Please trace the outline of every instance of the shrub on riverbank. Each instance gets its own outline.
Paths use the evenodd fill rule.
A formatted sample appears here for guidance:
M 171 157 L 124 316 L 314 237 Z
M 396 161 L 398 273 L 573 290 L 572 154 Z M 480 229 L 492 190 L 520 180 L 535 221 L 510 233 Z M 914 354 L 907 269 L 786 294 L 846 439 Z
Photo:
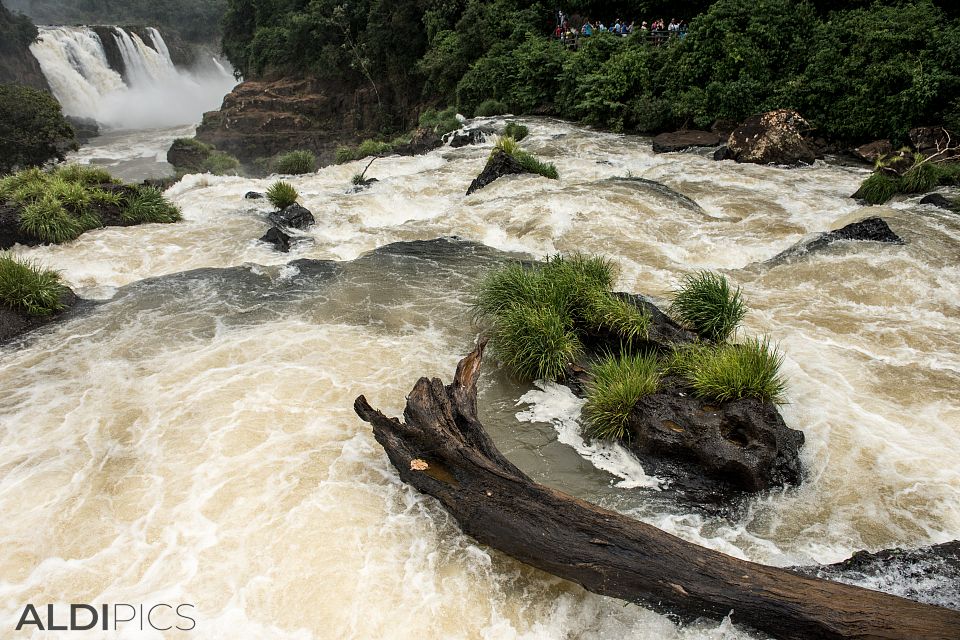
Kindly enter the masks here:
M 61 299 L 62 294 L 67 290 L 60 277 L 56 272 L 42 268 L 36 263 L 16 257 L 8 253 L 0 253 L 0 303 L 14 310 L 31 316 L 40 317 L 49 315 L 64 308 Z
M 281 155 L 276 158 L 273 164 L 274 170 L 278 173 L 292 175 L 297 175 L 309 173 L 316 171 L 317 165 L 316 157 L 312 151 L 306 150 L 296 150 Z
M 73 240 L 84 232 L 110 224 L 137 224 L 151 222 L 166 223 L 180 221 L 180 211 L 157 190 L 151 187 L 122 185 L 102 169 L 68 165 L 48 171 L 29 169 L 0 179 L 0 201 L 11 201 L 17 209 L 18 231 L 27 240 L 43 243 L 60 243 Z
M 52 95 L 44 91 L 18 85 L 0 84 L 0 174 L 28 167 L 41 166 L 52 160 L 62 160 L 67 152 L 77 148 L 74 131 L 63 115 L 60 105 Z

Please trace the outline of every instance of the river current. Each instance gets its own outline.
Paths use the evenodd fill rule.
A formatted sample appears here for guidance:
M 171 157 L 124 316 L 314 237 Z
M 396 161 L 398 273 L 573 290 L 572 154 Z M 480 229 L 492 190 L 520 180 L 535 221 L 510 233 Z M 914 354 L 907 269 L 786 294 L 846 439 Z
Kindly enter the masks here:
M 147 630 L 104 636 L 147 638 L 445 638 L 494 639 L 748 638 L 735 617 L 678 626 L 666 616 L 592 594 L 473 542 L 433 500 L 402 484 L 351 403 L 361 393 L 388 414 L 400 415 L 406 394 L 422 374 L 447 380 L 478 334 L 468 315 L 471 292 L 482 272 L 511 259 L 577 251 L 605 254 L 620 263 L 619 289 L 663 299 L 684 273 L 701 268 L 721 270 L 743 290 L 749 309 L 742 332 L 767 335 L 783 348 L 789 387 L 782 413 L 788 425 L 805 433 L 803 487 L 758 495 L 717 514 L 688 508 L 665 497 L 664 485 L 618 448 L 590 446 L 577 435 L 578 401 L 556 385 L 519 385 L 487 361 L 480 388 L 481 417 L 506 455 L 537 480 L 646 521 L 681 537 L 741 558 L 781 566 L 839 561 L 859 549 L 923 546 L 960 537 L 960 217 L 909 199 L 865 210 L 849 198 L 867 170 L 820 162 L 797 170 L 719 162 L 697 153 L 653 155 L 648 139 L 597 132 L 546 119 L 529 119 L 525 148 L 558 166 L 559 182 L 526 175 L 504 178 L 468 197 L 462 195 L 488 155 L 491 144 L 376 160 L 366 174 L 380 180 L 368 190 L 352 193 L 349 180 L 366 162 L 329 167 L 290 179 L 317 220 L 284 256 L 257 240 L 267 229 L 267 201 L 243 199 L 246 191 L 264 191 L 272 180 L 188 175 L 166 192 L 185 214 L 182 224 L 100 229 L 66 245 L 15 249 L 59 271 L 81 295 L 99 302 L 0 350 L 0 614 L 15 621 L 25 603 L 192 603 L 197 629 L 180 634 Z M 813 232 L 829 230 L 868 215 L 881 215 L 907 244 L 839 243 L 785 263 L 763 263 Z M 694 200 L 695 204 L 631 177 L 656 181 Z M 113 152 L 142 143 L 118 137 Z

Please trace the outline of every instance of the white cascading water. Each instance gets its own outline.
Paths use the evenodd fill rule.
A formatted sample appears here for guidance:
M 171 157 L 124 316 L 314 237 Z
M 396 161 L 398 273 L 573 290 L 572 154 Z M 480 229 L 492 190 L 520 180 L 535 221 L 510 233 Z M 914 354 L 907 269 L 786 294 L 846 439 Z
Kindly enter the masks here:
M 561 386 L 517 384 L 488 361 L 481 377 L 481 417 L 501 451 L 537 480 L 646 521 L 696 543 L 750 560 L 781 566 L 839 561 L 859 549 L 914 547 L 960 538 L 960 265 L 960 216 L 904 198 L 888 206 L 864 208 L 849 198 L 868 170 L 827 164 L 791 169 L 717 162 L 696 153 L 653 154 L 648 140 L 593 131 L 551 120 L 525 119 L 532 132 L 522 146 L 558 166 L 560 181 L 512 175 L 464 197 L 490 150 L 490 144 L 377 160 L 367 172 L 380 181 L 359 194 L 350 191 L 351 176 L 367 165 L 362 160 L 287 179 L 318 219 L 285 255 L 256 240 L 267 230 L 268 202 L 244 199 L 245 191 L 264 191 L 274 179 L 189 175 L 166 192 L 185 214 L 180 224 L 98 229 L 64 245 L 14 249 L 60 272 L 81 294 L 104 303 L 0 348 L 0 617 L 15 620 L 25 602 L 195 603 L 197 627 L 188 638 L 547 640 L 720 640 L 756 638 L 731 620 L 678 625 L 645 608 L 601 597 L 507 558 L 464 535 L 435 501 L 404 485 L 351 404 L 361 392 L 391 416 L 401 414 L 405 396 L 420 375 L 449 377 L 477 335 L 469 314 L 470 295 L 483 271 L 517 253 L 527 257 L 577 250 L 608 255 L 622 266 L 618 288 L 662 298 L 690 269 L 721 269 L 744 290 L 749 310 L 744 333 L 768 335 L 784 348 L 789 403 L 781 407 L 786 423 L 805 432 L 803 486 L 749 497 L 728 513 L 710 514 L 671 502 L 662 483 L 616 447 L 588 446 L 579 434 L 580 403 Z M 811 234 L 868 215 L 881 215 L 907 244 L 842 243 L 778 265 L 763 262 Z M 486 246 L 437 243 L 434 249 L 373 251 L 385 245 L 452 235 Z M 693 199 L 701 208 L 619 175 L 654 179 Z M 945 588 L 932 573 L 926 590 L 935 598 Z M 300 257 L 338 263 L 287 265 Z M 166 638 L 137 631 L 122 637 Z
M 136 34 L 115 27 L 113 34 L 125 65 L 126 81 L 117 70 L 111 69 L 100 37 L 88 27 L 41 27 L 39 40 L 30 46 L 51 88 L 67 115 L 94 119 L 107 129 L 149 129 L 198 123 L 204 112 L 218 107 L 223 97 L 236 83 L 235 76 L 218 61 L 213 59 L 189 71 L 176 68 L 161 34 L 155 29 L 148 30 L 153 47 L 147 44 Z

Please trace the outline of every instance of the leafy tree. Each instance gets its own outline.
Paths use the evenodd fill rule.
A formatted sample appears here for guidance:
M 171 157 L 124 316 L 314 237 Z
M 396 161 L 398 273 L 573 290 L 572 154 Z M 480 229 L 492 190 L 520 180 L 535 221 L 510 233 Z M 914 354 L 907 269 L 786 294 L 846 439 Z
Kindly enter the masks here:
M 52 159 L 62 160 L 66 152 L 77 148 L 73 128 L 64 118 L 59 103 L 47 92 L 17 85 L 0 85 L 0 173 L 6 173 L 18 168 L 42 165 Z

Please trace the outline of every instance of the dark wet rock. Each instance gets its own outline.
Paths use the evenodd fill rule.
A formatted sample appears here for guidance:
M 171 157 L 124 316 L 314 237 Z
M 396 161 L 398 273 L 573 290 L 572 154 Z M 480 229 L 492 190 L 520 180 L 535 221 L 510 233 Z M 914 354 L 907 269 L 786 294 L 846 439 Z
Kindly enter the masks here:
M 746 398 L 717 403 L 696 397 L 691 388 L 677 378 L 664 378 L 661 390 L 642 398 L 633 409 L 627 423 L 629 434 L 628 446 L 644 460 L 652 456 L 692 464 L 703 473 L 722 484 L 745 491 L 759 491 L 786 484 L 799 485 L 803 477 L 799 453 L 804 441 L 803 432 L 788 428 L 774 405 L 754 398 Z
M 910 130 L 908 134 L 912 145 L 917 151 L 926 156 L 937 154 L 939 159 L 960 158 L 960 136 L 942 127 L 934 126 L 918 127 Z
M 471 183 L 465 195 L 470 195 L 475 191 L 486 186 L 501 177 L 507 175 L 516 174 L 529 173 L 515 158 L 503 151 L 498 149 L 494 153 L 487 162 L 482 172 Z
M 60 297 L 60 302 L 65 308 L 59 312 L 46 316 L 31 316 L 21 311 L 9 307 L 0 303 L 0 344 L 4 343 L 17 336 L 41 326 L 62 318 L 68 310 L 78 304 L 80 299 L 69 287 L 65 287 Z
M 873 142 L 860 146 L 852 150 L 851 153 L 853 156 L 870 164 L 875 164 L 881 158 L 893 152 L 892 144 L 887 140 L 878 140 Z
M 950 199 L 939 193 L 932 193 L 923 197 L 919 202 L 919 204 L 926 205 L 930 205 L 949 210 L 956 213 L 960 213 L 960 201 Z
M 729 136 L 727 143 L 735 161 L 745 163 L 790 165 L 811 164 L 815 161 L 815 154 L 804 139 L 803 132 L 809 128 L 809 124 L 796 112 L 788 109 L 781 109 L 751 116 Z
M 728 146 L 723 145 L 714 151 L 713 156 L 714 161 L 734 160 L 735 156 Z
M 252 191 L 248 191 L 244 196 L 245 199 L 255 200 L 258 199 L 262 199 L 266 196 L 264 193 Z
M 358 193 L 370 188 L 371 186 L 380 181 L 376 178 L 367 178 L 354 183 L 352 187 L 347 193 Z
M 443 142 L 441 138 L 433 129 L 425 127 L 420 127 L 414 131 L 409 143 L 394 148 L 394 152 L 401 155 L 419 155 L 430 151 L 438 147 L 442 146 Z
M 730 134 L 737 128 L 739 123 L 734 120 L 721 118 L 716 120 L 711 124 L 710 131 L 720 136 L 722 140 L 728 139 Z
M 847 560 L 827 565 L 796 567 L 791 569 L 802 574 L 862 586 L 926 603 L 960 610 L 960 540 L 946 543 L 914 549 L 888 549 L 875 552 L 859 551 Z
M 881 218 L 874 216 L 852 223 L 833 231 L 822 233 L 803 241 L 784 251 L 768 261 L 766 263 L 779 263 L 816 251 L 820 250 L 837 241 L 867 241 L 901 245 L 906 244 L 899 236 L 892 231 L 886 221 Z
M 301 205 L 295 203 L 280 211 L 272 212 L 268 216 L 271 222 L 278 226 L 299 229 L 304 229 L 315 223 L 315 219 L 311 212 Z
M 99 135 L 100 131 L 99 125 L 95 119 L 76 116 L 65 116 L 65 119 L 70 123 L 74 130 L 76 139 L 80 143 L 85 143 Z
M 653 138 L 652 148 L 655 153 L 676 152 L 693 147 L 710 147 L 719 145 L 722 140 L 718 133 L 696 130 L 682 130 L 669 133 L 662 133 Z
M 488 133 L 483 128 L 477 127 L 471 127 L 458 130 L 451 133 L 443 138 L 449 142 L 450 147 L 457 148 L 469 145 L 473 145 L 482 143 L 486 141 Z
M 260 241 L 274 246 L 276 250 L 285 253 L 289 252 L 290 248 L 290 243 L 291 237 L 276 226 L 273 226 L 267 231 L 265 235 L 260 238 Z

